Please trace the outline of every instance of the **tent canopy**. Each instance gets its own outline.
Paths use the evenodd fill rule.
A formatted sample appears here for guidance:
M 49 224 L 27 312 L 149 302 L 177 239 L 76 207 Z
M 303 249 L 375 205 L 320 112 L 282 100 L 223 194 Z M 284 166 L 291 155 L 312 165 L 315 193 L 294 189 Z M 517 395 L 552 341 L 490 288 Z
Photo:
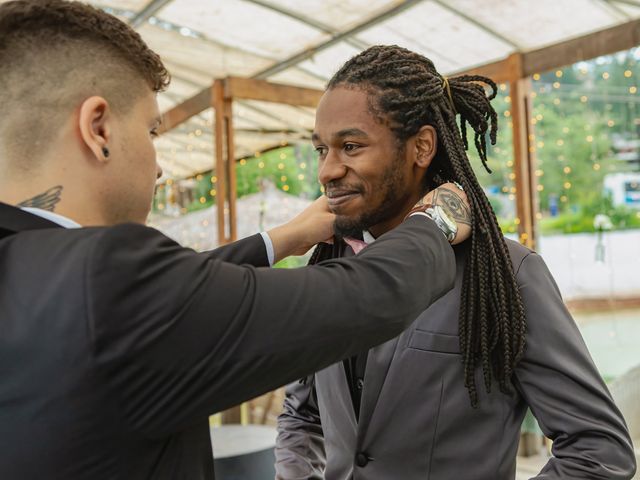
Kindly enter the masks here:
M 173 76 L 172 85 L 159 98 L 161 110 L 166 111 L 210 86 L 213 79 L 231 76 L 262 79 L 285 84 L 321 89 L 340 65 L 363 49 L 376 44 L 396 44 L 423 54 L 431 59 L 442 74 L 450 74 L 499 61 L 516 52 L 528 52 L 637 20 L 640 16 L 640 0 L 392 0 L 92 0 L 91 3 L 112 13 L 134 26 L 151 47 L 160 54 Z M 235 152 L 239 158 L 286 141 L 308 138 L 314 119 L 312 108 L 246 100 L 234 102 Z M 205 111 L 163 136 L 158 143 L 160 161 L 168 177 L 185 177 L 212 168 L 212 113 Z

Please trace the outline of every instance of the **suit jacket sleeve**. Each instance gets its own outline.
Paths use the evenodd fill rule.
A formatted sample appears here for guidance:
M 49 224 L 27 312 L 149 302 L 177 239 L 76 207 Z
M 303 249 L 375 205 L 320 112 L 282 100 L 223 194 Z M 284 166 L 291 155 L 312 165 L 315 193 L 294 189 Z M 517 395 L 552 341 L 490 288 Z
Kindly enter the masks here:
M 619 480 L 632 478 L 635 470 L 635 460 L 631 442 L 623 417 L 614 403 L 590 356 L 579 331 L 563 302 L 556 284 L 542 259 L 533 253 L 524 258 L 517 275 L 527 316 L 527 340 L 525 354 L 516 371 L 516 385 L 531 408 L 546 436 L 553 440 L 553 456 L 536 478 L 549 480 L 574 478 Z
M 217 259 L 236 264 L 246 264 L 258 267 L 268 267 L 269 265 L 266 248 L 263 238 L 258 234 L 251 236 L 220 247 L 204 254 Z
M 93 359 L 100 374 L 104 377 L 121 412 L 134 428 L 154 437 L 177 431 L 212 413 L 236 405 L 400 334 L 425 307 L 452 288 L 455 272 L 453 251 L 433 222 L 416 216 L 382 237 L 356 257 L 326 261 L 316 266 L 290 270 L 235 265 L 183 248 L 154 229 L 128 224 L 106 229 L 95 244 L 87 265 L 87 297 L 88 327 L 93 339 Z
M 323 480 L 326 461 L 323 433 L 317 401 L 317 395 L 315 390 L 314 377 L 310 376 L 301 381 L 294 382 L 287 386 L 283 409 L 278 419 L 278 434 L 275 452 L 276 458 L 276 480 Z

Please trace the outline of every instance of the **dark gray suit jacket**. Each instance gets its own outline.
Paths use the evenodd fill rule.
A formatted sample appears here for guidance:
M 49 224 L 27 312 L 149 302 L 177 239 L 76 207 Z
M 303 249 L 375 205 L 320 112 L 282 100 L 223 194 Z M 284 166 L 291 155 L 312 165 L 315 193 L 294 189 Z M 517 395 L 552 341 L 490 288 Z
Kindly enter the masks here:
M 259 235 L 207 254 L 183 248 L 152 228 L 130 224 L 107 228 L 65 229 L 38 217 L 0 203 L 0 480 L 58 479 L 119 479 L 190 480 L 214 478 L 207 415 L 240 403 L 401 333 L 421 310 L 452 287 L 455 270 L 453 252 L 434 223 L 419 217 L 410 219 L 357 259 L 332 260 L 319 267 L 287 270 L 254 267 L 268 264 L 264 244 Z M 423 296 L 416 295 L 424 284 L 429 292 Z M 447 272 L 433 277 L 433 270 Z
M 456 287 L 419 316 L 410 328 L 398 337 L 369 351 L 360 410 L 360 422 L 356 419 L 343 363 L 338 363 L 317 373 L 313 381 L 295 382 L 288 387 L 283 414 L 278 418 L 277 479 L 378 480 L 505 480 L 514 478 L 520 428 L 527 406 L 531 407 L 545 434 L 553 440 L 553 456 L 536 479 L 631 479 L 635 470 L 635 459 L 625 423 L 592 361 L 575 323 L 565 308 L 557 287 L 542 259 L 517 243 L 507 241 L 525 306 L 528 325 L 525 355 L 515 372 L 513 395 L 502 394 L 495 382 L 490 395 L 484 391 L 481 368 L 475 373 L 479 394 L 479 409 L 472 409 L 464 383 L 458 336 L 458 315 L 465 254 L 465 246 L 456 249 L 457 265 Z

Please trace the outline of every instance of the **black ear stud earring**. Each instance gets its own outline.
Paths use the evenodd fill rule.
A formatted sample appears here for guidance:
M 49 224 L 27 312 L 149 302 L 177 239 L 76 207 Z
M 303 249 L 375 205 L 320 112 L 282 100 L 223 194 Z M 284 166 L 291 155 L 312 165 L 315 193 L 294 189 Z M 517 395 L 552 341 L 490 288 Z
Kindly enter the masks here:
M 105 158 L 108 158 L 110 154 L 109 149 L 107 147 L 103 147 L 102 150 L 102 152 Z

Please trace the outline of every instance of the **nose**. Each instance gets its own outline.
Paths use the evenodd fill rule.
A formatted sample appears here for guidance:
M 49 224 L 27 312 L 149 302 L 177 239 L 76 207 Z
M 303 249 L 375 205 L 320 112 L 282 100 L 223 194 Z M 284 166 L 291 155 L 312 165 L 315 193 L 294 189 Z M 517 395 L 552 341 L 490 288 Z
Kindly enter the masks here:
M 343 178 L 346 174 L 347 170 L 346 166 L 340 161 L 339 157 L 329 150 L 324 160 L 321 161 L 318 171 L 318 179 L 321 184 L 325 185 L 330 182 Z

